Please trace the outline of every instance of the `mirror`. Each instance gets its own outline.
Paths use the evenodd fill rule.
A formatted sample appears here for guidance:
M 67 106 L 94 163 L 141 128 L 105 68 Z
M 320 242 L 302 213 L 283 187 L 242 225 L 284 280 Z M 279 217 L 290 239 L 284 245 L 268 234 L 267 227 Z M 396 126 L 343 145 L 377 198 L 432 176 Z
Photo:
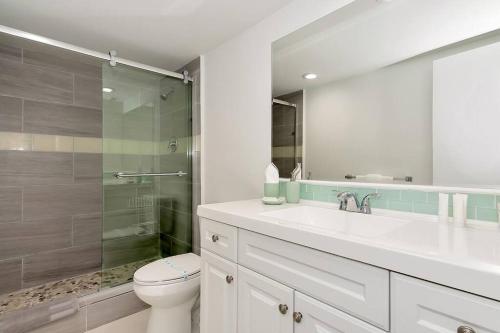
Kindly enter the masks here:
M 303 163 L 303 178 L 319 180 L 494 188 L 500 187 L 500 1 L 484 0 L 471 1 L 453 0 L 357 0 L 321 19 L 273 43 L 273 74 L 272 159 L 279 169 L 281 177 L 288 178 L 296 163 Z

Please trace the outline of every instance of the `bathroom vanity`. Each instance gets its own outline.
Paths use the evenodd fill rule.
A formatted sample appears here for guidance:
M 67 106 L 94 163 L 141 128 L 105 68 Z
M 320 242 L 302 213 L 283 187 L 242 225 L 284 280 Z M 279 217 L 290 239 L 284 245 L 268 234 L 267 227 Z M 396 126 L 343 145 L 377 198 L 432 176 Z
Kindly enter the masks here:
M 431 332 L 485 333 L 500 332 L 500 232 L 495 225 L 479 225 L 457 228 L 439 223 L 433 216 L 376 210 L 372 216 L 339 211 L 337 205 L 308 202 L 298 205 L 266 206 L 257 200 L 202 205 L 198 209 L 201 226 L 202 267 L 201 298 L 201 333 L 315 333 L 338 332 L 361 333 L 389 332 L 398 333 Z

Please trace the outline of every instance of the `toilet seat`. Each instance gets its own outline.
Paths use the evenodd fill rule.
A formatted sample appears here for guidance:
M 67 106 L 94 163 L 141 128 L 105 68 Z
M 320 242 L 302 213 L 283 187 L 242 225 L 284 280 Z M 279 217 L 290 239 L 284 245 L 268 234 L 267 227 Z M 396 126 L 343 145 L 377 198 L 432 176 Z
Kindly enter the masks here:
M 150 286 L 166 285 L 184 282 L 196 278 L 200 276 L 200 257 L 192 253 L 188 253 L 181 255 L 157 260 L 142 267 L 134 273 L 134 283 L 139 285 Z

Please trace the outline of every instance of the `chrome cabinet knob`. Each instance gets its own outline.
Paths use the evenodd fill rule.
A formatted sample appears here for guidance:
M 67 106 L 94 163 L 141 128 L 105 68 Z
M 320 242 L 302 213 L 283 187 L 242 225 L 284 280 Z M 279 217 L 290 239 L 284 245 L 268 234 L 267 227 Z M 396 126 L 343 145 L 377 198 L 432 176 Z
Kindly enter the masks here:
M 213 236 L 212 234 L 212 242 L 214 242 L 214 243 L 218 241 L 219 240 L 219 236 L 214 234 Z
M 293 318 L 296 323 L 300 323 L 302 321 L 303 315 L 299 312 L 294 312 L 293 314 Z
M 474 329 L 470 327 L 466 326 L 460 326 L 459 328 L 458 326 L 457 333 L 476 333 Z
M 227 275 L 226 277 L 226 281 L 229 285 L 230 284 L 232 283 L 234 279 L 233 276 Z
M 281 314 L 286 314 L 288 310 L 288 306 L 285 304 L 279 304 L 279 306 L 278 307 Z

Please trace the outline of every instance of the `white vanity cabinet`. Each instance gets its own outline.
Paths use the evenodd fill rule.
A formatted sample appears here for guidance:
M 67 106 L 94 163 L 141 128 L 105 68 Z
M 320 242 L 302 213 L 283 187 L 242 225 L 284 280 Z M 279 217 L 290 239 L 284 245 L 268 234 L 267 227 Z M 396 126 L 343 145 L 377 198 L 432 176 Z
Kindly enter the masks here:
M 389 271 L 376 267 L 323 252 L 299 245 L 245 230 L 239 228 L 238 237 L 238 264 L 244 266 L 269 277 L 331 306 L 385 330 L 389 331 Z
M 201 333 L 288 333 L 299 332 L 308 333 L 321 332 L 384 333 L 378 326 L 389 330 L 389 272 L 385 270 L 270 237 L 202 218 L 201 222 L 202 254 L 201 312 Z
M 235 333 L 237 320 L 237 286 L 238 282 L 237 269 L 237 265 L 210 252 L 202 249 L 201 255 L 202 259 L 201 272 L 202 272 L 201 285 L 201 308 L 200 321 L 201 333 L 209 333 L 213 332 L 224 333 Z
M 297 291 L 251 270 L 238 266 L 239 283 L 238 290 L 238 333 L 260 333 L 264 332 L 281 333 L 336 333 L 340 332 L 359 333 L 384 333 L 384 331 Z
M 299 292 L 295 292 L 294 307 L 295 307 L 294 318 L 295 322 L 294 333 L 336 333 L 340 332 L 357 333 L 383 333 L 385 332 L 367 323 L 353 317 L 339 310 L 327 305 Z
M 261 333 L 265 332 L 274 333 L 293 333 L 293 323 L 292 318 L 294 301 L 293 289 L 243 267 L 239 265 L 238 270 L 239 281 L 238 290 L 238 333 Z
M 237 262 L 237 235 L 238 229 L 234 227 L 224 224 L 201 218 L 200 231 L 201 239 L 201 247 L 209 251 L 233 262 Z
M 394 272 L 388 270 L 240 228 L 201 218 L 202 242 L 201 333 L 385 333 L 500 333 L 500 302 Z
M 396 333 L 500 333 L 500 303 L 495 301 L 450 288 L 392 272 L 391 281 L 391 296 L 392 320 L 391 331 Z

